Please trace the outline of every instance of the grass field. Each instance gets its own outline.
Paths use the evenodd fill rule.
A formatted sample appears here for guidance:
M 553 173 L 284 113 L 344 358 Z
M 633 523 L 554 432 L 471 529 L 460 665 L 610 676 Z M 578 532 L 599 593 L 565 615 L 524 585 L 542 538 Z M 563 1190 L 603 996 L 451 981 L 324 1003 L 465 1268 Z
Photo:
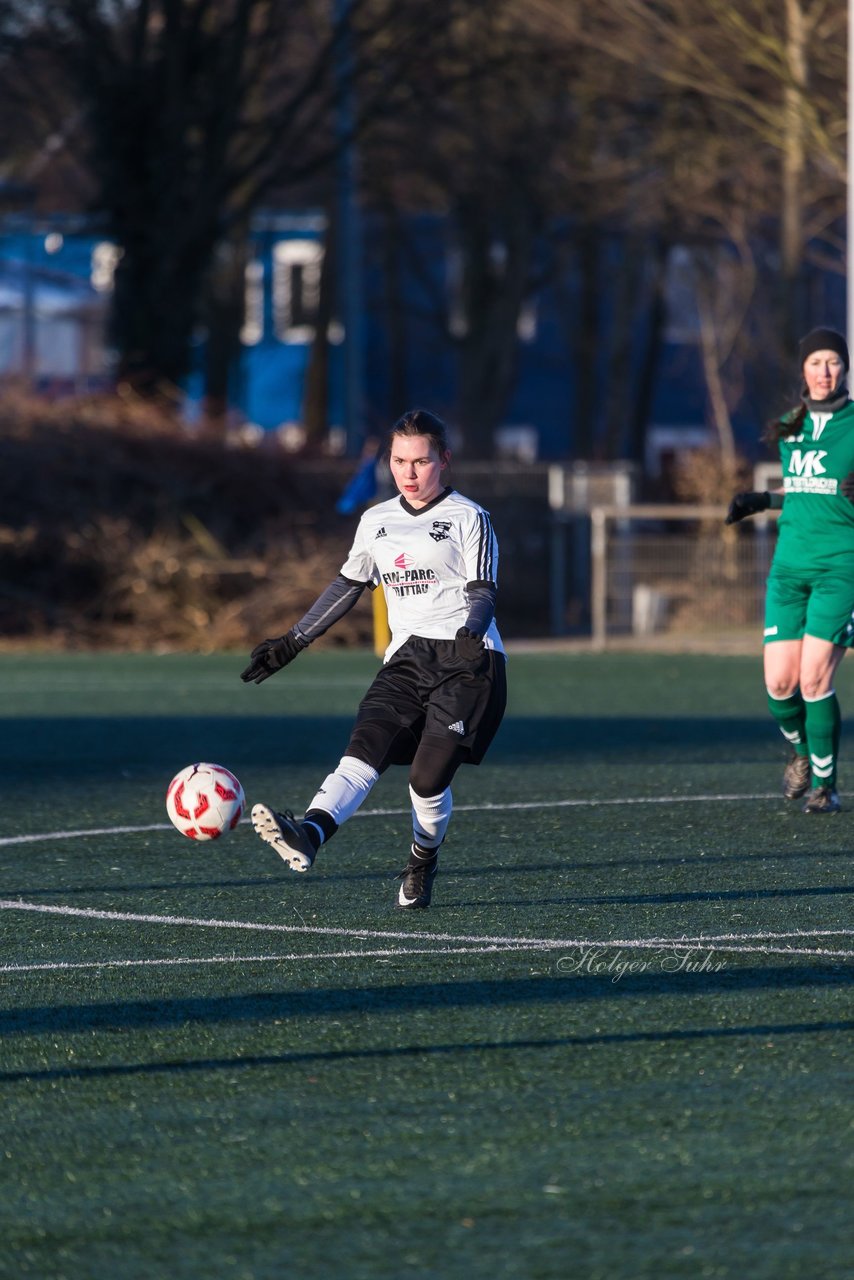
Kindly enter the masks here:
M 221 842 L 195 845 L 168 827 L 162 797 L 171 774 L 193 758 L 222 762 L 240 775 L 249 798 L 300 810 L 342 751 L 356 703 L 376 664 L 370 655 L 315 652 L 261 688 L 240 685 L 241 656 L 2 656 L 0 1040 L 3 1123 L 0 1276 L 58 1280 L 165 1277 L 198 1280 L 473 1278 L 613 1280 L 674 1277 L 833 1280 L 854 1276 L 851 1194 L 852 875 L 854 743 L 843 747 L 842 815 L 810 818 L 777 797 L 784 750 L 766 713 L 758 659 L 639 655 L 511 655 L 509 716 L 485 765 L 457 776 L 455 812 L 431 911 L 409 914 L 392 909 L 410 832 L 405 772 L 392 770 L 306 876 L 289 873 L 244 825 Z M 842 708 L 854 706 L 854 669 L 841 668 Z

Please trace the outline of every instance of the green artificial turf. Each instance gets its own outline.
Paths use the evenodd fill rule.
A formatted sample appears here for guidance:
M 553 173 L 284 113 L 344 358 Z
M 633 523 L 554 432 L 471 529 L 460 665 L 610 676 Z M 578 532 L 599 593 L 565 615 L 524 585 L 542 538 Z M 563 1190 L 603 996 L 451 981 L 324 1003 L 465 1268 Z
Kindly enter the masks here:
M 291 874 L 244 824 L 222 841 L 196 845 L 169 828 L 162 799 L 172 773 L 195 758 L 225 764 L 240 776 L 249 798 L 300 811 L 343 750 L 356 705 L 377 663 L 370 655 L 316 651 L 259 688 L 239 684 L 243 656 L 43 655 L 1 657 L 0 1087 L 3 1111 L 0 1275 L 48 1280 L 217 1280 L 463 1278 L 620 1280 L 639 1277 L 841 1280 L 851 1273 L 851 915 L 854 784 L 843 742 L 842 815 L 810 818 L 777 797 L 785 751 L 767 714 L 758 659 L 650 655 L 512 654 L 508 717 L 485 764 L 457 775 L 454 815 L 430 912 L 395 912 L 396 874 L 406 860 L 410 827 L 405 771 L 391 770 L 306 876 Z M 844 710 L 854 699 L 846 665 L 837 684 Z

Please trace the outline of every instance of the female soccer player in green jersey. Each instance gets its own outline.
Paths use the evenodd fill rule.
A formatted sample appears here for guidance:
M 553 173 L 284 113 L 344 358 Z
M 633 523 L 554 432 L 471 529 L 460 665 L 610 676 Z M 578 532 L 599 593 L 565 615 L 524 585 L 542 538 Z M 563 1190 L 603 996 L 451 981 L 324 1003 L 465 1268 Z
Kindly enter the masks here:
M 799 355 L 803 384 L 800 406 L 770 425 L 769 437 L 779 449 L 783 475 L 782 492 L 740 493 L 733 498 L 726 520 L 729 524 L 768 508 L 781 508 L 778 539 L 767 584 L 764 638 L 764 670 L 769 709 L 793 751 L 783 777 L 783 795 L 790 800 L 806 796 L 803 807 L 805 813 L 836 813 L 840 809 L 836 780 L 841 717 L 834 686 L 835 671 L 854 640 L 854 406 L 845 383 L 850 359 L 845 339 L 833 329 L 817 328 L 800 340 Z

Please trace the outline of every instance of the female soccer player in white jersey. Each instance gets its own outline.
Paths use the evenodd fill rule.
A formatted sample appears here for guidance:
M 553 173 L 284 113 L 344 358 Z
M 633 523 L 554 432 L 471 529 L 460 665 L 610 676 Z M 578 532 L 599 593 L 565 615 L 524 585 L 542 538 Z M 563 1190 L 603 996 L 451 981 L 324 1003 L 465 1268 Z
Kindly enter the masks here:
M 283 667 L 352 608 L 367 586 L 385 591 L 391 635 L 382 666 L 361 702 L 346 751 L 311 801 L 302 820 L 257 803 L 251 812 L 255 831 L 295 871 L 308 871 L 319 849 L 356 812 L 380 776 L 392 764 L 408 765 L 414 836 L 408 862 L 401 874 L 397 906 L 424 909 L 430 904 L 440 848 L 452 814 L 451 782 L 461 763 L 480 764 L 502 720 L 506 702 L 505 654 L 495 622 L 498 548 L 488 512 L 444 483 L 450 456 L 444 424 L 432 413 L 418 408 L 404 415 L 389 432 L 389 465 L 400 495 L 367 510 L 361 517 L 351 550 L 338 576 L 285 636 L 265 640 L 254 649 L 241 680 L 259 684 Z

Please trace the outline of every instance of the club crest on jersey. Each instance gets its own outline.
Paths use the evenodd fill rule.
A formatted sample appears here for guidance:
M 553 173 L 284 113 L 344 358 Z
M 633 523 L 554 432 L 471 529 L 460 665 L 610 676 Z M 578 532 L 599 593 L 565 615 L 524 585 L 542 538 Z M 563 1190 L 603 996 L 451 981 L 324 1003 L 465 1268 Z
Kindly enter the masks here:
M 432 530 L 428 531 L 429 535 L 434 541 L 439 542 L 445 540 L 449 537 L 449 532 L 452 527 L 451 522 L 439 520 L 433 522 Z

